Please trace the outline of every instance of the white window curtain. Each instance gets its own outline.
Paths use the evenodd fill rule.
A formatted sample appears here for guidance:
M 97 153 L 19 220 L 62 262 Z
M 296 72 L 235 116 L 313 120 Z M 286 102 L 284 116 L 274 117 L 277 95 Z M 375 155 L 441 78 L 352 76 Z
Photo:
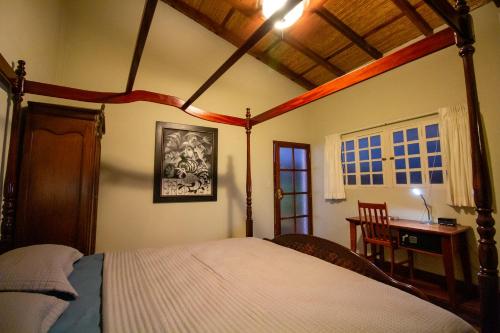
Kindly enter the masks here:
M 345 192 L 344 188 L 342 167 L 341 158 L 341 138 L 340 134 L 332 134 L 325 137 L 324 164 L 324 199 L 345 199 Z
M 443 108 L 439 109 L 442 150 L 444 163 L 447 167 L 447 180 L 446 184 L 447 190 L 447 202 L 449 205 L 463 207 L 474 207 L 472 180 L 471 149 L 467 107 L 463 105 L 456 106 Z

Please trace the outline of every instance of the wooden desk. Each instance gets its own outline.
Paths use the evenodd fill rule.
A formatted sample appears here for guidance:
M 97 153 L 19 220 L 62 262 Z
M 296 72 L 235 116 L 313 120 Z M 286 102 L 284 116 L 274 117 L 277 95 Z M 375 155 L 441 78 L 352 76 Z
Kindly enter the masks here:
M 419 221 L 400 219 L 398 220 L 390 220 L 390 227 L 397 235 L 398 247 L 408 249 L 420 253 L 442 257 L 445 272 L 449 302 L 455 308 L 457 304 L 456 283 L 454 272 L 454 265 L 453 254 L 455 250 L 459 251 L 466 289 L 467 292 L 471 290 L 472 282 L 470 262 L 466 239 L 466 233 L 471 227 L 461 226 L 452 227 L 435 224 L 426 224 Z M 400 241 L 402 236 L 408 233 L 422 237 L 440 238 L 440 250 L 429 250 L 411 246 L 402 245 Z M 350 223 L 350 236 L 351 250 L 356 253 L 357 227 L 360 223 L 359 217 L 350 217 L 345 219 Z

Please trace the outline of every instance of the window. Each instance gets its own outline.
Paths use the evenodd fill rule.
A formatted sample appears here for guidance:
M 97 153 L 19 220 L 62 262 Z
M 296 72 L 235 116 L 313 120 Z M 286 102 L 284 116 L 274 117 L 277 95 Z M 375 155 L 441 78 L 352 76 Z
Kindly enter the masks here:
M 378 186 L 382 185 L 389 186 L 444 184 L 444 171 L 442 159 L 439 126 L 436 120 L 432 121 L 410 121 L 403 125 L 399 124 L 378 128 L 377 132 L 367 133 L 357 133 L 343 139 L 341 150 L 341 156 L 345 185 Z

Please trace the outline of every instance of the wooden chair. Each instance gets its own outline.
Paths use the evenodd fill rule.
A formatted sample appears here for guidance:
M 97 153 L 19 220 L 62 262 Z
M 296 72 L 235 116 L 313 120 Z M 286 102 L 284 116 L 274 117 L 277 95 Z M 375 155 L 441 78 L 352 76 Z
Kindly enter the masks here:
M 358 201 L 359 218 L 362 231 L 364 247 L 364 256 L 368 259 L 367 250 L 368 244 L 371 244 L 372 255 L 371 257 L 375 263 L 377 252 L 378 252 L 382 261 L 384 258 L 384 248 L 387 247 L 390 249 L 391 260 L 390 265 L 390 272 L 391 278 L 394 274 L 395 261 L 394 258 L 394 253 L 397 248 L 397 241 L 391 234 L 386 202 L 382 204 L 374 203 L 365 203 Z M 411 250 L 407 250 L 409 259 L 398 263 L 399 264 L 408 263 L 410 278 L 413 278 L 413 253 Z M 380 252 L 376 250 L 380 247 Z

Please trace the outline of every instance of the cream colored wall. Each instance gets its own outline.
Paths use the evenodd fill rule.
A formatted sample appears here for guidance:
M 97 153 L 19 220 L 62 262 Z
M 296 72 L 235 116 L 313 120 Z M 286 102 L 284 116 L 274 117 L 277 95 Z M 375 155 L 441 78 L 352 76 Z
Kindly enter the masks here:
M 245 188 L 246 142 L 243 128 L 210 123 L 188 116 L 175 108 L 146 103 L 134 103 L 126 105 L 107 105 L 106 110 L 106 133 L 102 141 L 102 157 L 97 230 L 97 251 L 104 251 L 143 247 L 153 247 L 245 235 Z M 58 83 L 93 90 L 124 91 L 143 6 L 141 1 L 99 0 L 65 2 L 63 8 L 65 20 L 60 65 L 57 75 Z M 235 51 L 234 47 L 160 1 L 151 29 L 134 88 L 167 93 L 186 99 Z M 155 121 L 161 121 L 215 127 L 219 128 L 218 163 L 218 202 L 152 204 Z M 301 88 L 249 56 L 246 56 L 194 104 L 208 111 L 244 117 L 246 106 L 260 112 L 303 92 Z M 256 128 L 253 137 L 254 206 L 255 236 L 270 236 L 273 232 L 272 173 L 272 140 L 302 140 L 305 117 L 302 112 L 296 112 L 270 125 Z M 89 105 L 84 103 L 62 102 L 66 104 Z
M 54 81 L 57 64 L 56 60 L 58 52 L 60 38 L 61 18 L 60 6 L 61 0 L 18 0 L 14 1 L 0 0 L 0 22 L 2 22 L 2 32 L 0 36 L 0 52 L 7 61 L 14 66 L 20 58 L 28 63 L 28 74 L 31 80 Z M 12 115 L 12 109 L 7 92 L 7 87 L 0 86 L 0 145 L 2 164 L 5 171 L 10 133 L 10 123 Z M 0 191 L 0 198 L 3 198 L 3 187 Z M 34 98 L 26 96 L 26 100 Z
M 460 58 L 455 47 L 451 47 L 350 88 L 307 106 L 309 140 L 312 145 L 314 203 L 313 203 L 315 234 L 349 246 L 349 232 L 345 217 L 357 215 L 357 200 L 372 202 L 386 201 L 390 209 L 390 214 L 395 216 L 419 219 L 426 214 L 421 200 L 410 193 L 410 188 L 393 188 L 373 189 L 359 188 L 346 190 L 347 200 L 336 202 L 323 200 L 323 161 L 324 135 L 346 132 L 417 115 L 435 112 L 440 107 L 453 105 L 466 102 L 463 70 Z M 500 119 L 500 95 L 497 90 L 500 85 L 500 34 L 499 9 L 491 3 L 473 12 L 477 38 L 475 59 L 479 97 L 489 145 L 494 188 L 500 189 L 500 144 L 500 130 L 498 126 Z M 457 210 L 445 204 L 446 193 L 443 187 L 425 188 L 425 194 L 433 208 L 433 217 L 456 217 L 459 223 L 475 227 L 475 215 L 470 211 Z M 443 274 L 442 263 L 437 259 L 433 260 L 419 255 L 416 266 Z M 476 243 L 477 235 L 471 232 L 468 238 L 474 269 L 478 270 Z M 495 206 L 499 207 L 499 196 L 495 196 Z M 499 216 L 495 213 L 494 218 L 499 222 Z M 358 250 L 362 243 L 358 238 Z

